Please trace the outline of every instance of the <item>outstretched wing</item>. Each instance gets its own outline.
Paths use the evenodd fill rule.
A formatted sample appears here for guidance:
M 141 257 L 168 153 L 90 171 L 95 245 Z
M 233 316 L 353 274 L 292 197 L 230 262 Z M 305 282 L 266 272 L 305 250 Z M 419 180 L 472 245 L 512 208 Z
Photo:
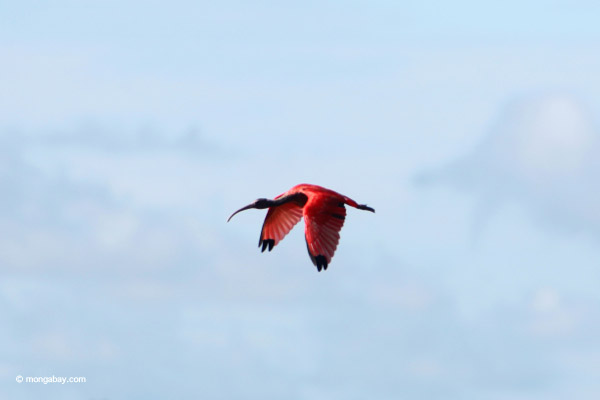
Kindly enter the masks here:
M 313 263 L 320 272 L 322 268 L 326 270 L 336 250 L 340 237 L 339 233 L 344 223 L 346 212 L 343 202 L 336 199 L 327 200 L 321 199 L 316 202 L 310 202 L 306 205 L 304 210 L 305 226 L 305 236 L 309 255 Z
M 303 214 L 302 207 L 293 201 L 291 201 L 278 206 L 269 208 L 262 229 L 258 246 L 261 247 L 263 253 L 267 247 L 270 252 L 274 246 L 278 244 L 301 219 Z

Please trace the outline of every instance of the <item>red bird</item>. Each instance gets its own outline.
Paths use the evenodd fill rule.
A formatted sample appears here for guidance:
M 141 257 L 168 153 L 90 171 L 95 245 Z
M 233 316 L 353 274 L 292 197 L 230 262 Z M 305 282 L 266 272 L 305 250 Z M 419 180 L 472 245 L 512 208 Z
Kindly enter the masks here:
M 269 208 L 263 225 L 259 241 L 263 253 L 267 247 L 269 251 L 280 242 L 299 221 L 303 216 L 305 220 L 305 236 L 308 252 L 312 262 L 316 266 L 318 271 L 326 270 L 335 252 L 339 239 L 339 232 L 343 226 L 346 214 L 345 204 L 356 208 L 375 212 L 374 208 L 358 204 L 353 200 L 334 191 L 316 185 L 306 184 L 299 184 L 288 191 L 278 196 L 273 200 L 261 198 L 233 213 L 228 220 L 241 211 L 253 208 L 260 209 Z

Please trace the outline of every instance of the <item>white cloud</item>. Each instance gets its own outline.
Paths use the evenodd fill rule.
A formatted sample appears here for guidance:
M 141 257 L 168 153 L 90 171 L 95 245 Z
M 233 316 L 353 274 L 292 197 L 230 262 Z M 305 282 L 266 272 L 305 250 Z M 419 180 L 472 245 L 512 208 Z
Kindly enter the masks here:
M 230 397 L 275 398 L 311 392 L 344 398 L 362 392 L 392 398 L 400 391 L 431 398 L 472 398 L 504 385 L 518 391 L 523 379 L 546 383 L 546 371 L 558 367 L 539 365 L 538 358 L 545 350 L 531 345 L 540 337 L 569 337 L 571 330 L 538 334 L 530 320 L 549 318 L 563 305 L 561 296 L 542 292 L 529 299 L 532 319 L 516 323 L 531 335 L 514 336 L 515 322 L 512 310 L 468 321 L 461 317 L 453 294 L 448 294 L 447 282 L 434 266 L 424 272 L 400 260 L 397 249 L 381 244 L 371 214 L 357 214 L 348 222 L 336 262 L 327 273 L 316 274 L 305 253 L 301 226 L 274 253 L 260 254 L 255 245 L 263 214 L 247 214 L 234 226 L 225 222 L 230 201 L 233 209 L 272 188 L 274 182 L 237 182 L 230 163 L 218 158 L 192 157 L 180 146 L 171 146 L 161 137 L 149 148 L 135 141 L 125 145 L 109 137 L 88 141 L 63 136 L 60 140 L 14 141 L 12 150 L 0 157 L 0 184 L 11 195 L 1 199 L 0 272 L 10 276 L 0 287 L 0 300 L 6 305 L 2 316 L 13 323 L 0 339 L 19 344 L 8 352 L 8 372 L 38 364 L 50 373 L 59 369 L 85 370 L 91 382 L 84 390 L 100 391 L 109 380 L 114 390 L 132 397 L 142 388 L 161 393 L 176 385 L 182 393 L 190 393 L 200 384 L 209 394 L 226 394 Z M 247 175 L 265 171 L 251 158 L 232 161 Z M 386 213 L 382 194 L 378 195 L 382 204 L 380 224 L 388 224 L 395 214 Z M 368 221 L 371 238 L 366 238 L 360 220 Z M 347 161 L 340 156 L 333 164 L 340 171 Z M 437 236 L 424 245 L 439 250 Z M 285 182 L 289 177 L 275 173 L 272 180 Z M 402 229 L 412 230 L 420 221 L 403 225 Z M 346 187 L 356 186 L 354 177 L 349 178 Z M 251 193 L 248 199 L 240 199 L 242 193 Z M 525 358 L 524 367 L 513 368 Z M 507 345 L 505 334 L 514 335 Z M 162 387 L 158 378 L 170 383 Z
M 559 294 L 554 290 L 549 288 L 545 288 L 537 291 L 532 301 L 532 308 L 537 312 L 542 313 L 546 313 L 554 311 L 560 306 L 560 299 Z
M 531 309 L 532 313 L 529 325 L 530 332 L 538 336 L 547 336 L 552 337 L 563 336 L 567 336 L 577 332 L 583 318 L 584 314 L 583 310 L 571 304 L 565 304 L 556 290 L 551 288 L 542 288 L 535 292 L 531 301 Z
M 192 206 L 201 204 L 206 198 L 201 186 L 207 179 L 198 179 L 193 175 L 200 169 L 204 169 L 211 158 L 190 158 L 188 152 L 203 144 L 194 138 L 192 148 L 187 148 L 178 142 L 160 137 L 150 142 L 136 140 L 130 141 L 109 136 L 90 141 L 84 135 L 12 136 L 4 134 L 1 139 L 5 145 L 0 153 L 0 188 L 3 193 L 0 203 L 0 270 L 22 273 L 46 271 L 86 274 L 109 270 L 122 274 L 171 268 L 174 261 L 181 265 L 185 253 L 188 263 L 199 259 L 204 253 L 213 251 L 212 244 L 201 239 L 215 236 L 210 225 L 194 223 L 196 215 Z
M 423 181 L 445 181 L 478 195 L 482 208 L 489 212 L 495 205 L 510 201 L 517 202 L 526 208 L 540 223 L 568 230 L 582 230 L 600 236 L 600 182 L 597 178 L 600 174 L 600 138 L 594 119 L 582 101 L 571 95 L 559 94 L 549 94 L 525 97 L 508 105 L 487 137 L 470 153 L 438 172 L 422 175 Z
M 599 143 L 589 117 L 580 103 L 569 97 L 561 96 L 549 96 L 519 105 L 506 117 L 505 126 L 501 135 L 507 135 L 512 144 L 518 167 L 528 179 L 543 181 L 548 180 L 552 181 L 576 177 L 583 173 Z

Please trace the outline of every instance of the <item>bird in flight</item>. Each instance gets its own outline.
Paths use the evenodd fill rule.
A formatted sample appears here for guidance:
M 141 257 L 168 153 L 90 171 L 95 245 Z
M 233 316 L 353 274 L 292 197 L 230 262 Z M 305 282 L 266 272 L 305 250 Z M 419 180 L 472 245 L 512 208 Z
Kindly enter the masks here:
M 267 248 L 270 252 L 304 216 L 305 223 L 305 238 L 309 255 L 313 264 L 317 267 L 317 271 L 326 270 L 335 252 L 339 239 L 339 232 L 343 226 L 346 215 L 345 204 L 358 209 L 376 212 L 373 208 L 363 204 L 358 204 L 353 200 L 332 190 L 315 185 L 307 184 L 299 184 L 272 200 L 261 198 L 233 213 L 229 218 L 227 222 L 237 213 L 251 208 L 262 209 L 269 208 L 260 234 L 259 243 L 263 253 Z

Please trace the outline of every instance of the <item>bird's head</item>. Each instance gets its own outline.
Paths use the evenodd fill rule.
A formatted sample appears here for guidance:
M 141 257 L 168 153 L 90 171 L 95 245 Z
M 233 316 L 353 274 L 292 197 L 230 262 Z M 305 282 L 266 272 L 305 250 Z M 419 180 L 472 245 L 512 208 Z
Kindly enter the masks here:
M 259 198 L 252 203 L 244 207 L 243 207 L 235 212 L 228 218 L 227 222 L 236 214 L 242 211 L 253 208 L 260 209 L 270 208 L 272 201 L 268 199 L 264 198 Z
M 262 209 L 269 208 L 271 204 L 272 201 L 268 199 L 264 198 L 259 198 L 252 203 L 252 208 Z

